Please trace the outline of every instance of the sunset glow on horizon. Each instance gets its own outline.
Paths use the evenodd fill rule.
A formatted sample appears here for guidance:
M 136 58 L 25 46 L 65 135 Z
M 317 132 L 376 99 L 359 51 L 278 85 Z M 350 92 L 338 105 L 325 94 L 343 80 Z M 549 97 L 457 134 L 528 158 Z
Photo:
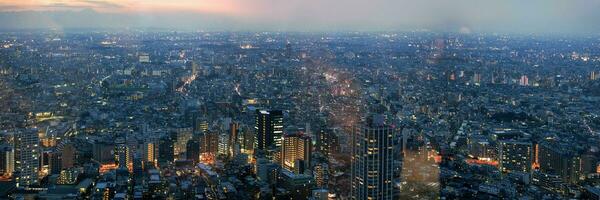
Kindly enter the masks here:
M 159 0 L 26 0 L 22 1 L 8 0 L 0 0 L 0 11 L 76 11 L 84 9 L 91 9 L 97 12 L 116 13 L 135 13 L 139 12 L 146 13 L 190 12 L 197 13 L 207 13 L 237 15 L 245 13 L 246 9 L 242 9 L 239 3 L 229 0 L 181 0 L 177 1 Z
M 600 27 L 596 20 L 600 15 L 595 8 L 600 7 L 600 1 L 576 0 L 567 1 L 559 0 L 532 0 L 525 3 L 518 0 L 492 1 L 468 0 L 334 0 L 159 0 L 0 0 L 0 14 L 5 16 L 0 22 L 8 29 L 30 28 L 99 27 L 155 27 L 179 29 L 246 30 L 331 31 L 349 31 L 414 30 L 424 29 L 429 30 L 444 30 L 465 32 L 490 31 L 515 32 L 596 32 Z M 87 22 L 94 21 L 93 25 Z

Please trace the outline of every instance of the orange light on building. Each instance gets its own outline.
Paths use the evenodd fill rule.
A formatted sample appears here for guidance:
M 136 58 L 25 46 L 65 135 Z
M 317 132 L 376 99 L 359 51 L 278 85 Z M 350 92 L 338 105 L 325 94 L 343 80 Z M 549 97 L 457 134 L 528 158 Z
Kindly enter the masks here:
M 473 159 L 472 159 L 468 159 L 465 161 L 469 164 L 486 165 L 494 166 L 498 166 L 499 164 L 499 162 L 498 161 L 490 160 Z
M 596 173 L 600 173 L 600 163 L 597 167 L 597 169 Z
M 428 159 L 432 159 L 436 162 L 434 163 L 440 164 L 442 160 L 442 156 L 438 154 L 438 152 L 434 150 L 430 150 L 428 153 Z
M 214 164 L 215 160 L 215 158 L 214 154 L 210 153 L 202 153 L 200 156 L 200 161 L 201 163 L 209 165 Z
M 539 163 L 536 162 L 532 164 L 532 169 L 539 169 L 540 167 Z
M 104 164 L 100 166 L 99 171 L 100 174 L 103 174 L 109 171 L 117 169 L 117 164 Z

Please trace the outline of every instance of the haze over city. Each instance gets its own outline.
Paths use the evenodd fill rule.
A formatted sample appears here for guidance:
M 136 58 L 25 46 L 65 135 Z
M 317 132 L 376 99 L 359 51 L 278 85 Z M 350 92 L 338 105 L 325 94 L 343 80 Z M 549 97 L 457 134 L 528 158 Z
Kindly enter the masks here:
M 2 29 L 39 28 L 166 28 L 183 30 L 244 31 L 391 31 L 429 30 L 461 32 L 542 33 L 579 33 L 592 34 L 600 30 L 599 14 L 600 1 L 578 0 L 542 0 L 520 1 L 516 0 L 494 1 L 466 0 L 376 0 L 372 1 L 356 0 L 288 0 L 284 1 L 270 0 L 184 0 L 180 1 L 160 0 L 71 0 L 47 1 L 35 0 L 19 1 L 1 0 L 0 4 Z

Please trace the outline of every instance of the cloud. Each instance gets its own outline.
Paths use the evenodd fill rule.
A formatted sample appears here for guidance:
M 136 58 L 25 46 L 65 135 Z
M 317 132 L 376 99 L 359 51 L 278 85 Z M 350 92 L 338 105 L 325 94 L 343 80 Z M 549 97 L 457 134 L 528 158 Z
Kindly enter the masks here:
M 124 8 L 124 6 L 120 4 L 112 2 L 96 0 L 80 0 L 78 1 L 89 5 L 92 7 L 97 8 L 113 9 L 118 8 Z

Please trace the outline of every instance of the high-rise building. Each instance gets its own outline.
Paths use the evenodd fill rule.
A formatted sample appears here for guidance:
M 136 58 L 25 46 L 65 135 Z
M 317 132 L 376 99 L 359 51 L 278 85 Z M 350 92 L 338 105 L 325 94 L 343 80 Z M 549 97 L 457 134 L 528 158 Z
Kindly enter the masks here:
M 60 152 L 56 151 L 52 151 L 47 153 L 48 165 L 50 175 L 51 174 L 59 174 L 63 168 L 62 167 L 62 156 Z
M 16 172 L 15 177 L 16 187 L 25 187 L 38 184 L 39 160 L 40 155 L 39 144 L 39 140 L 38 135 L 36 130 L 26 130 L 20 131 L 15 135 L 14 147 L 15 153 L 15 168 Z
M 210 131 L 206 133 L 201 135 L 199 139 L 200 139 L 200 153 L 203 154 L 207 153 L 210 154 L 216 154 L 218 150 L 219 133 L 212 131 Z
M 62 145 L 61 157 L 61 161 L 62 169 L 70 168 L 74 166 L 75 160 L 75 148 L 73 145 L 73 144 L 68 143 L 63 146 Z
M 116 139 L 115 144 L 116 159 L 118 163 L 118 167 L 123 169 L 127 169 L 130 162 L 129 148 L 125 142 L 125 139 L 121 137 L 120 137 Z
M 384 115 L 376 114 L 367 118 L 363 124 L 356 127 L 352 135 L 351 180 L 351 195 L 353 199 L 395 199 L 398 193 L 395 191 L 394 183 L 396 178 L 394 175 L 394 156 L 393 154 L 395 146 L 393 141 L 395 133 L 394 128 L 385 123 Z
M 557 175 L 566 183 L 576 183 L 579 179 L 580 174 L 581 176 L 581 160 L 579 156 L 574 151 L 569 150 L 568 146 L 563 146 L 554 142 L 548 142 L 544 141 L 546 142 L 541 142 L 538 146 L 539 150 L 538 157 L 539 165 L 539 169 L 541 173 L 553 175 Z
M 329 168 L 328 164 L 324 162 L 319 162 L 321 163 L 316 163 L 313 169 L 313 172 L 315 179 L 316 186 L 319 188 L 326 188 L 328 187 L 329 177 Z
M 15 169 L 14 167 L 15 161 L 14 159 L 15 153 L 13 148 L 9 146 L 0 146 L 0 176 L 8 177 L 12 176 L 13 173 Z
M 510 172 L 523 172 L 530 173 L 533 161 L 533 148 L 532 143 L 528 142 L 510 141 L 500 141 L 499 146 L 499 158 L 500 170 L 507 173 Z
M 281 152 L 281 165 L 283 168 L 296 173 L 302 173 L 310 167 L 311 153 L 311 142 L 310 137 L 306 135 L 302 132 L 294 132 L 286 134 L 283 138 L 283 144 Z
M 199 161 L 200 153 L 200 147 L 199 138 L 197 137 L 195 137 L 188 141 L 188 142 L 186 146 L 186 159 L 193 162 L 193 163 L 197 163 Z
M 132 157 L 132 171 L 133 173 L 136 177 L 142 175 L 144 166 L 142 156 L 140 152 L 136 152 Z
M 164 164 L 172 163 L 174 160 L 174 143 L 171 137 L 167 136 L 160 138 L 158 145 L 158 152 L 157 159 L 160 167 Z
M 318 131 L 317 134 L 316 139 L 317 137 L 316 145 L 316 149 L 317 151 L 322 153 L 325 157 L 328 157 L 330 153 L 330 151 L 331 145 L 330 147 L 331 141 L 331 136 L 334 134 L 332 129 L 322 129 Z
M 252 152 L 254 143 L 255 135 L 252 128 L 243 127 L 241 131 L 241 134 L 238 135 L 238 142 L 240 146 L 240 150 L 242 154 L 243 153 L 249 154 Z
M 192 137 L 192 128 L 179 128 L 175 130 L 176 135 L 176 139 L 174 145 L 174 155 L 179 157 L 180 155 L 181 157 L 185 156 L 186 147 L 187 143 Z
M 144 143 L 144 161 L 146 162 L 150 162 L 154 163 L 157 162 L 157 153 L 156 142 L 154 141 L 148 141 Z
M 311 194 L 311 190 L 315 185 L 313 177 L 307 174 L 297 174 L 286 170 L 282 170 L 279 177 L 278 185 L 285 189 L 285 190 L 289 191 L 289 196 L 285 199 L 307 199 Z
M 234 157 L 238 151 L 240 151 L 239 134 L 240 124 L 236 122 L 231 122 L 229 125 L 229 145 L 228 143 L 229 149 L 229 155 L 227 156 Z
M 282 111 L 278 110 L 267 111 L 263 110 L 257 110 L 256 113 L 255 136 L 254 147 L 255 150 L 267 150 L 271 148 L 280 148 L 282 144 L 283 124 L 283 115 Z
M 230 147 L 229 145 L 230 143 L 230 135 L 226 133 L 220 133 L 218 137 L 218 145 L 217 154 L 219 155 L 228 156 Z
M 112 153 L 115 148 L 114 144 L 109 143 L 107 142 L 99 141 L 95 141 L 92 146 L 92 149 L 93 159 L 101 164 L 114 164 L 114 154 Z
M 195 120 L 194 128 L 194 132 L 200 133 L 204 133 L 208 132 L 209 126 L 208 119 L 207 121 L 206 117 L 200 117 Z

